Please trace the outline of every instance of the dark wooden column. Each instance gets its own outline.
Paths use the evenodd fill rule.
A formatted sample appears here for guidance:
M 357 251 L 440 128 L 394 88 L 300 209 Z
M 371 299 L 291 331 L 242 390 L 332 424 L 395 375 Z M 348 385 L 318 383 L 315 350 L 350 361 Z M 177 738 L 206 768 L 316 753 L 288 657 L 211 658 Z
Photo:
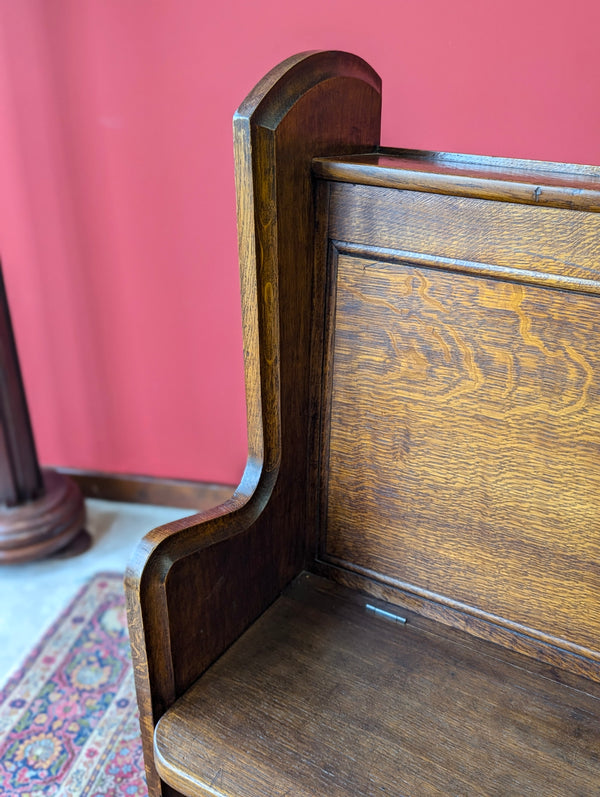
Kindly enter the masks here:
M 38 461 L 12 327 L 2 272 L 0 267 L 0 562 L 19 562 L 43 557 L 66 546 L 84 527 L 85 513 L 82 496 L 75 484 L 65 476 L 49 470 L 41 470 Z

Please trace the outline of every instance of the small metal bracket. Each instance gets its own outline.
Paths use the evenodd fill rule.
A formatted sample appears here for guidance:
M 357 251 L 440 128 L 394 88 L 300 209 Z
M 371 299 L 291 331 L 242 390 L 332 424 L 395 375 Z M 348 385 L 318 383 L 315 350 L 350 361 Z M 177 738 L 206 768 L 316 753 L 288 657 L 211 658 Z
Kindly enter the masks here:
M 366 609 L 373 612 L 378 615 L 394 622 L 401 624 L 406 624 L 407 620 L 403 617 L 382 609 L 370 604 L 366 604 Z

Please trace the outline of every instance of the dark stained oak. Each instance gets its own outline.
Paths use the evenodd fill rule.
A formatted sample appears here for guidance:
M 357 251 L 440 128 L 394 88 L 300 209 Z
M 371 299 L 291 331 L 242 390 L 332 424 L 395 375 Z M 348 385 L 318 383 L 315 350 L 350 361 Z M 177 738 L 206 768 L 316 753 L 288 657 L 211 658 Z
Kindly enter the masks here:
M 150 532 L 137 549 L 126 579 L 133 657 L 150 795 L 350 797 L 445 795 L 588 795 L 600 793 L 600 455 L 600 168 L 378 148 L 381 83 L 371 68 L 355 56 L 333 52 L 296 55 L 269 73 L 238 109 L 234 126 L 249 451 L 244 479 L 228 503 Z
M 600 214 L 546 207 L 536 207 L 519 203 L 497 202 L 482 199 L 474 192 L 469 196 L 440 195 L 410 190 L 331 183 L 331 212 L 329 234 L 332 239 L 372 248 L 382 248 L 397 259 L 415 256 L 431 263 L 437 259 L 441 267 L 509 275 L 522 281 L 539 280 L 557 287 L 569 286 L 598 292 L 599 265 L 597 255 L 597 243 L 600 232 Z
M 43 478 L 38 461 L 12 325 L 3 275 L 0 266 L 0 372 L 2 376 L 0 385 L 0 504 L 11 507 L 39 498 L 43 495 L 44 489 Z
M 316 155 L 370 151 L 379 144 L 381 97 L 381 80 L 363 60 L 343 52 L 297 54 L 278 66 L 250 93 L 233 118 L 249 450 L 245 474 L 232 499 L 215 510 L 164 526 L 147 535 L 136 551 L 126 577 L 130 631 L 149 791 L 152 796 L 172 793 L 157 777 L 152 752 L 154 725 L 161 715 L 276 597 L 284 586 L 302 570 L 307 557 L 307 509 L 312 482 L 306 466 L 309 446 L 307 427 L 311 413 L 310 351 L 315 212 L 313 201 L 312 160 Z
M 461 196 L 477 196 L 502 201 L 600 212 L 600 166 L 588 166 L 499 158 L 381 148 L 378 152 L 352 156 L 343 160 L 339 158 L 315 158 L 314 170 L 317 175 L 326 179 L 357 184 L 373 185 Z
M 77 549 L 89 546 L 89 535 L 84 531 L 85 509 L 82 496 L 78 488 L 68 477 L 49 469 L 42 471 L 39 465 L 21 372 L 1 266 L 0 264 L 0 564 L 14 564 L 42 558 L 63 549 L 77 538 Z
M 582 797 L 596 793 L 600 778 L 600 689 L 590 696 L 585 679 L 569 687 L 559 683 L 559 674 L 530 672 L 527 658 L 506 657 L 502 649 L 488 643 L 478 643 L 408 613 L 406 626 L 365 608 L 378 601 L 305 573 L 160 720 L 156 733 L 156 760 L 160 771 L 186 793 L 224 797 L 278 795 L 344 797 L 399 795 L 469 795 Z
M 149 504 L 191 509 L 197 512 L 211 509 L 230 499 L 235 489 L 234 486 L 179 479 L 85 470 L 61 467 L 59 471 L 75 482 L 85 497 L 121 502 Z

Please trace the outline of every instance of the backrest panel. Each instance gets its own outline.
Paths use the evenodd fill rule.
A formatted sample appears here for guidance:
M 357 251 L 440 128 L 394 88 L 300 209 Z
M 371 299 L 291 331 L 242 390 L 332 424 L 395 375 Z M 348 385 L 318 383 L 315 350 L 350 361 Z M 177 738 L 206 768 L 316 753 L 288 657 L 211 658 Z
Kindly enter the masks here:
M 449 259 L 457 259 L 498 269 L 505 268 L 548 275 L 560 275 L 576 280 L 596 280 L 600 274 L 600 214 L 568 210 L 551 207 L 539 207 L 467 197 L 450 196 L 369 186 L 331 183 L 329 236 L 336 240 Z
M 319 558 L 483 616 L 593 658 L 600 657 L 600 417 L 599 284 L 595 279 L 600 258 L 599 215 L 365 186 L 331 184 L 329 214 L 332 332 L 325 441 L 328 451 L 323 477 L 324 496 Z

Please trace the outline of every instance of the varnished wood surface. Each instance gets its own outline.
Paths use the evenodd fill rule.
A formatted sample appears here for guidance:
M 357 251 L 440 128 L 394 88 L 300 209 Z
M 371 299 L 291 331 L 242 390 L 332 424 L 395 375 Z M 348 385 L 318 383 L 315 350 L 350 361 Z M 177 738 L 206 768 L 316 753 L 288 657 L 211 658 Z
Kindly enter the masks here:
M 234 121 L 249 443 L 248 465 L 241 485 L 226 505 L 153 531 L 141 542 L 127 574 L 128 613 L 150 795 L 345 795 L 514 794 L 588 795 L 598 791 L 598 685 L 576 674 L 599 675 L 598 560 L 598 329 L 600 216 L 596 213 L 597 169 L 534 164 L 404 153 L 405 167 L 378 146 L 381 83 L 362 60 L 341 52 L 297 55 L 273 70 L 244 101 Z M 308 577 L 262 614 L 302 568 L 317 570 L 378 597 L 386 596 L 455 627 L 445 628 L 411 615 L 406 629 L 365 615 L 364 598 Z M 466 637 L 458 628 L 502 642 L 505 652 Z M 154 727 L 160 718 L 155 759 L 152 748 Z
M 10 507 L 40 498 L 44 491 L 43 477 L 39 466 L 18 356 L 14 336 L 4 281 L 0 263 L 0 464 L 0 504 Z
M 44 470 L 42 474 L 44 482 L 44 490 L 38 498 L 12 506 L 0 506 L 0 564 L 14 564 L 43 558 L 62 550 L 79 536 L 79 542 L 74 546 L 73 551 L 83 552 L 81 543 L 86 539 L 81 534 L 85 524 L 85 508 L 83 498 L 76 484 L 64 475 L 51 470 Z
M 76 483 L 85 497 L 112 501 L 138 503 L 181 508 L 188 508 L 197 512 L 211 509 L 223 503 L 232 497 L 235 490 L 234 486 L 215 484 L 197 481 L 151 477 L 134 474 L 125 474 L 67 468 L 56 469 L 67 476 Z
M 600 167 L 457 155 L 446 153 L 424 152 L 380 148 L 377 152 L 345 158 L 315 158 L 314 169 L 316 176 L 336 181 L 462 196 L 474 196 L 502 201 L 600 212 Z
M 405 626 L 365 609 L 370 599 L 305 573 L 261 618 L 162 718 L 156 732 L 157 760 L 161 771 L 182 793 L 223 796 L 369 797 L 384 794 L 396 797 L 467 795 L 586 797 L 596 793 L 600 782 L 600 701 L 583 679 L 570 688 L 561 684 L 558 672 L 531 673 L 526 658 L 504 656 L 501 648 L 474 641 L 411 615 Z
M 498 639 L 491 627 L 472 622 L 473 617 L 516 632 L 505 642 L 523 650 L 527 639 L 544 640 L 543 657 L 553 661 L 557 647 L 575 654 L 571 667 L 598 676 L 600 626 L 598 552 L 600 536 L 597 501 L 600 473 L 597 446 L 600 417 L 597 351 L 600 231 L 596 214 L 332 182 L 328 184 L 330 300 L 322 438 L 323 491 L 320 557 L 334 565 L 336 578 L 343 570 L 367 577 L 367 589 L 374 579 L 400 590 L 399 600 L 430 599 L 447 608 L 447 621 L 457 623 L 456 609 L 468 612 L 459 624 Z M 536 656 L 541 650 L 532 643 L 529 651 Z
M 443 592 L 443 585 L 433 595 L 413 584 L 407 585 L 399 584 L 397 579 L 387 578 L 380 573 L 362 569 L 345 562 L 338 564 L 318 558 L 310 566 L 311 571 L 342 585 L 388 602 L 398 607 L 398 612 L 411 611 L 421 617 L 449 626 L 454 630 L 464 632 L 470 636 L 501 646 L 506 650 L 529 657 L 529 667 L 533 669 L 535 662 L 541 667 L 558 668 L 566 684 L 571 676 L 575 682 L 583 677 L 589 680 L 591 688 L 600 682 L 600 662 L 592 657 L 589 651 L 577 652 L 570 649 L 566 652 L 564 639 L 560 646 L 540 637 L 539 631 L 534 637 L 529 630 L 496 615 L 487 616 L 482 612 L 449 599 Z
M 248 424 L 249 457 L 244 477 L 233 499 L 218 509 L 153 531 L 140 544 L 127 573 L 128 611 L 149 791 L 152 796 L 169 793 L 157 777 L 152 754 L 152 736 L 154 724 L 165 710 L 274 599 L 305 564 L 308 496 L 311 484 L 307 468 L 311 388 L 309 375 L 315 215 L 311 166 L 314 156 L 372 150 L 379 142 L 381 96 L 379 76 L 364 61 L 345 52 L 297 54 L 271 71 L 248 96 L 234 117 L 234 132 Z
M 508 269 L 514 279 L 543 280 L 553 286 L 596 291 L 599 276 L 598 243 L 600 239 L 600 215 L 554 208 L 495 202 L 474 197 L 442 196 L 436 194 L 336 183 L 331 185 L 329 236 L 332 240 L 397 251 L 401 260 L 412 254 L 431 258 L 440 258 L 440 268 L 451 267 L 456 260 L 455 270 L 474 268 L 494 270 L 502 277 Z
M 39 465 L 4 283 L 0 265 L 0 564 L 14 564 L 42 558 L 62 549 L 81 534 L 85 520 L 85 510 L 82 496 L 77 486 L 65 476 L 49 470 L 42 472 Z
M 449 597 L 453 600 L 587 649 L 600 659 L 600 573 L 597 568 L 600 536 L 600 360 L 597 343 L 600 331 L 599 298 L 442 271 L 342 255 L 337 258 L 336 318 L 329 446 L 327 531 L 322 554 Z

